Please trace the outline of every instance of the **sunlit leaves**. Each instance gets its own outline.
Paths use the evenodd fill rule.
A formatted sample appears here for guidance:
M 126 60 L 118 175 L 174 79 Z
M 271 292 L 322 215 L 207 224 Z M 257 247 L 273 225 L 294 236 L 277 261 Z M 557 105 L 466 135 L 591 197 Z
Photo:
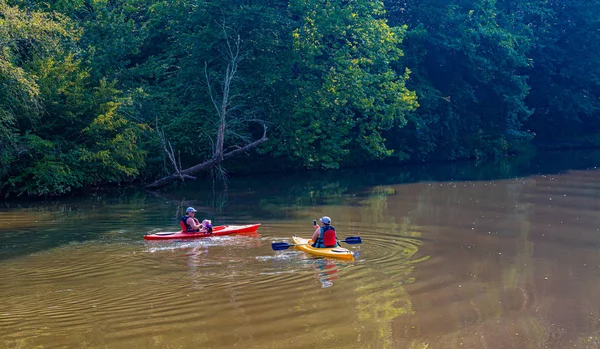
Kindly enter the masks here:
M 144 164 L 143 153 L 138 147 L 139 126 L 126 120 L 119 110 L 122 98 L 114 83 L 100 82 L 91 79 L 91 68 L 82 61 L 82 50 L 78 45 L 81 32 L 72 21 L 57 13 L 43 3 L 38 3 L 36 8 L 45 12 L 9 6 L 5 1 L 0 0 L 0 93 L 0 166 L 0 186 L 5 194 L 52 195 L 65 193 L 75 188 L 96 183 L 115 182 L 133 178 Z M 55 6 L 62 6 L 58 1 Z
M 0 175 L 0 179 L 4 177 L 11 172 L 10 163 L 27 148 L 19 144 L 19 126 L 35 123 L 41 116 L 43 108 L 43 96 L 39 83 L 39 71 L 35 69 L 45 62 L 63 54 L 77 39 L 78 32 L 71 29 L 68 25 L 66 17 L 56 14 L 47 14 L 25 11 L 13 6 L 9 6 L 6 1 L 0 0 Z
M 112 85 L 103 80 L 100 85 L 95 91 L 94 97 L 100 102 L 97 116 L 93 120 L 90 125 L 82 130 L 82 134 L 88 141 L 84 147 L 80 147 L 80 160 L 86 163 L 89 168 L 88 173 L 98 182 L 106 181 L 117 182 L 128 178 L 132 180 L 144 163 L 144 153 L 138 146 L 139 141 L 138 137 L 144 127 L 131 122 L 119 113 L 120 102 L 116 102 L 112 100 L 102 101 L 108 96 L 114 96 L 117 92 Z
M 22 11 L 16 7 L 9 6 L 5 0 L 0 0 L 0 92 L 0 108 L 5 119 L 16 119 L 22 117 L 37 118 L 40 111 L 40 93 L 36 73 L 30 66 L 44 60 L 49 59 L 54 55 L 59 55 L 65 50 L 65 46 L 71 45 L 72 41 L 77 39 L 77 32 L 70 30 L 66 23 L 67 19 L 61 15 Z
M 386 147 L 382 132 L 395 125 L 405 124 L 404 113 L 417 107 L 416 95 L 406 88 L 404 82 L 409 75 L 398 76 L 389 64 L 402 57 L 401 43 L 406 27 L 391 27 L 380 17 L 384 12 L 382 3 L 375 1 L 328 1 L 300 0 L 292 1 L 290 7 L 300 20 L 293 34 L 297 75 L 295 82 L 298 97 L 291 124 L 286 126 L 294 130 L 292 146 L 294 156 L 301 158 L 307 167 L 336 168 L 345 160 L 351 149 L 360 150 L 371 158 L 385 157 L 393 152 Z

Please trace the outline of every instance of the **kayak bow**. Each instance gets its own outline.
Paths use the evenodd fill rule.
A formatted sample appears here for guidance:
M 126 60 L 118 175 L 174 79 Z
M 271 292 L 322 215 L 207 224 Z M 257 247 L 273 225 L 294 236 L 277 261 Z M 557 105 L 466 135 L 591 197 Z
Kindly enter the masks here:
M 231 225 L 217 226 L 213 227 L 213 233 L 209 234 L 198 232 L 196 233 L 179 231 L 181 232 L 171 232 L 157 233 L 144 235 L 144 240 L 158 240 L 181 239 L 186 239 L 203 238 L 208 237 L 234 234 L 255 233 L 262 224 L 258 223 L 257 224 L 245 225 Z

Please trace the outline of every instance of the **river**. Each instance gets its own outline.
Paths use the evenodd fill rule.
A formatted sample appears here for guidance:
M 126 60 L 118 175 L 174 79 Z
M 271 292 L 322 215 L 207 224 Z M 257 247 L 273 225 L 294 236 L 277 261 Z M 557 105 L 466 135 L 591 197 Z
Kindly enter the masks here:
M 0 208 L 0 348 L 381 348 L 600 348 L 600 187 L 600 151 L 545 152 L 529 158 L 508 158 L 493 162 L 416 165 L 288 175 L 268 175 L 231 179 L 227 190 L 202 182 L 156 194 L 133 188 L 121 188 L 39 202 L 28 200 L 5 201 Z M 354 262 L 315 258 L 293 249 L 273 252 L 271 242 L 289 241 L 292 234 L 310 237 L 313 220 L 324 215 L 331 217 L 340 237 L 361 236 L 362 245 L 345 245 L 358 255 Z M 188 205 L 198 209 L 197 217 L 212 219 L 214 225 L 262 223 L 257 236 L 227 236 L 185 241 L 144 241 L 144 233 L 178 230 L 178 220 Z

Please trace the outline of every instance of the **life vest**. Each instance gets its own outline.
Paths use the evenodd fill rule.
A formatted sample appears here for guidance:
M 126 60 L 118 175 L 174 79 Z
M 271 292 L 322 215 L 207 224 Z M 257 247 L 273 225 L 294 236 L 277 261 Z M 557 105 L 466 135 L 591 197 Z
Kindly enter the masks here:
M 320 232 L 318 237 L 316 241 L 313 245 L 313 247 L 320 248 L 326 248 L 337 247 L 337 242 L 335 228 L 330 225 L 325 225 L 320 228 Z
M 192 232 L 196 232 L 199 230 L 194 230 L 191 226 L 187 224 L 187 219 L 192 217 L 187 216 L 183 216 L 180 220 L 180 225 L 183 231 Z

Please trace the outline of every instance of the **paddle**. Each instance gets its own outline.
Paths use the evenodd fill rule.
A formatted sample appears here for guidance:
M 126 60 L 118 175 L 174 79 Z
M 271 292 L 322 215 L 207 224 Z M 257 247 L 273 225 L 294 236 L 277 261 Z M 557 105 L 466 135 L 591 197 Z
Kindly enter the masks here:
M 275 250 L 285 250 L 291 247 L 295 246 L 304 245 L 309 245 L 307 244 L 289 244 L 285 242 L 276 242 L 272 243 L 272 249 Z M 356 236 L 352 237 L 348 237 L 344 240 L 338 242 L 343 242 L 349 244 L 358 244 L 362 243 L 362 241 L 360 237 Z

